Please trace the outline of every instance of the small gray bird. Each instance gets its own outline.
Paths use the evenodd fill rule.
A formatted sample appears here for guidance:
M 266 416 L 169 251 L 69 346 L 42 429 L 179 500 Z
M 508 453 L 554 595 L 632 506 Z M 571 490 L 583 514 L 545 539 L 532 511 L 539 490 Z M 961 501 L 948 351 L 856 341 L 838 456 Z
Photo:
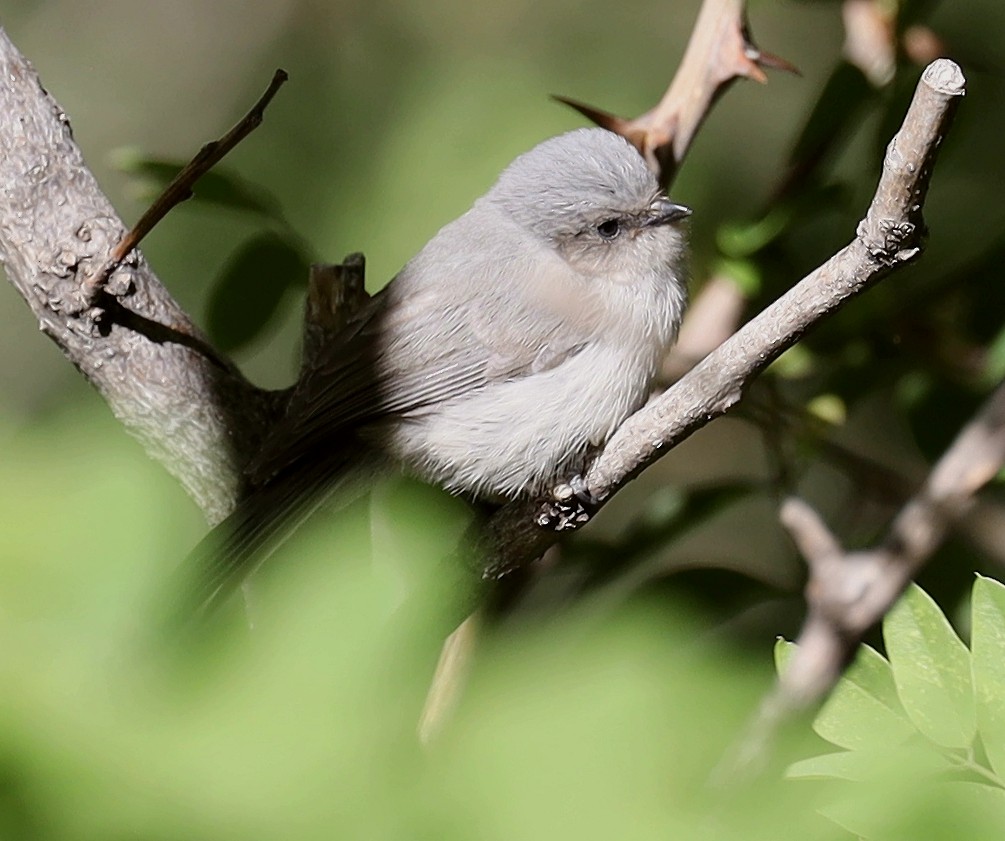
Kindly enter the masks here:
M 229 590 L 283 533 L 289 532 L 352 476 L 371 475 L 377 463 L 391 461 L 421 479 L 480 500 L 502 500 L 541 494 L 583 470 L 590 452 L 604 444 L 623 420 L 645 402 L 660 364 L 677 333 L 686 303 L 686 239 L 681 223 L 691 210 L 668 200 L 637 150 L 617 134 L 595 128 L 577 130 L 545 141 L 513 161 L 490 190 L 466 213 L 443 228 L 325 349 L 314 367 L 298 384 L 286 416 L 248 470 L 250 493 L 223 527 L 225 536 L 195 554 L 204 569 L 199 600 L 204 607 Z

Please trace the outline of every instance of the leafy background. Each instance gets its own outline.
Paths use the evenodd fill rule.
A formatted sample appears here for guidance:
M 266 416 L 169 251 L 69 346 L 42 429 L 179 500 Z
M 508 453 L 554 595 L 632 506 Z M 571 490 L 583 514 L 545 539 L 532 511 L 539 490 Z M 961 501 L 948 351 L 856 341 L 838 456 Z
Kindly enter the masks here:
M 924 258 L 847 308 L 771 369 L 739 411 L 701 431 L 619 496 L 486 643 L 456 721 L 433 752 L 419 753 L 411 733 L 441 637 L 462 609 L 439 584 L 432 547 L 459 526 L 450 501 L 391 492 L 381 540 L 356 522 L 331 530 L 316 560 L 282 565 L 261 601 L 263 632 L 248 638 L 238 617 L 225 617 L 210 640 L 171 646 L 145 639 L 164 597 L 164 577 L 204 529 L 193 505 L 122 432 L 5 286 L 0 314 L 0 577 L 0 831 L 10 837 L 666 837 L 848 837 L 823 817 L 841 780 L 765 780 L 725 797 L 702 786 L 770 678 L 772 638 L 798 628 L 803 568 L 775 521 L 779 496 L 796 491 L 811 500 L 850 546 L 870 543 L 1005 368 L 1001 138 L 1005 132 L 1004 8 L 994 0 L 904 3 L 903 15 L 930 23 L 968 74 L 968 94 L 940 160 L 926 210 L 932 240 Z M 242 189 L 243 207 L 223 206 L 211 186 L 160 225 L 143 249 L 170 288 L 263 386 L 282 386 L 294 377 L 304 258 L 334 260 L 353 250 L 366 252 L 370 287 L 379 288 L 442 224 L 464 211 L 514 155 L 580 121 L 546 97 L 557 92 L 627 115 L 649 108 L 670 81 L 699 3 L 433 2 L 95 2 L 7 0 L 2 23 L 68 113 L 90 164 L 125 219 L 137 218 L 163 170 L 230 126 L 282 65 L 292 76 L 258 131 L 229 158 L 220 174 Z M 849 240 L 875 184 L 883 148 L 903 113 L 920 69 L 902 61 L 894 83 L 876 92 L 842 63 L 838 2 L 751 2 L 751 25 L 759 44 L 797 64 L 804 75 L 736 85 L 712 112 L 673 191 L 694 209 L 695 291 L 716 271 L 741 283 L 753 313 Z M 1004 544 L 999 489 L 994 488 L 922 576 L 924 586 L 968 640 L 973 571 L 1000 578 Z M 954 805 L 916 782 L 919 765 L 896 755 L 850 798 L 886 808 L 886 837 L 939 837 L 971 820 L 972 837 L 996 823 L 1000 812 Z M 790 156 L 821 138 L 834 140 L 820 167 L 781 203 L 772 200 Z M 779 749 L 778 765 L 824 753 L 821 745 L 797 733 Z M 378 556 L 374 566 L 324 563 L 325 554 Z

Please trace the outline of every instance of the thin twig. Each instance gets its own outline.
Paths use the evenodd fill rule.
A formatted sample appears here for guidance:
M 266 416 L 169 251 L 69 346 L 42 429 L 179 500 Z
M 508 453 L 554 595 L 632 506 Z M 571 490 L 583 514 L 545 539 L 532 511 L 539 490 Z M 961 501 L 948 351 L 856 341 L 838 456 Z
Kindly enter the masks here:
M 283 69 L 277 69 L 267 89 L 251 109 L 228 133 L 218 140 L 205 144 L 191 161 L 182 168 L 131 229 L 127 232 L 93 273 L 84 280 L 84 295 L 87 303 L 93 303 L 96 295 L 107 283 L 110 276 L 143 239 L 174 207 L 191 197 L 194 184 L 249 134 L 262 123 L 265 109 L 283 84 L 288 80 L 288 74 Z

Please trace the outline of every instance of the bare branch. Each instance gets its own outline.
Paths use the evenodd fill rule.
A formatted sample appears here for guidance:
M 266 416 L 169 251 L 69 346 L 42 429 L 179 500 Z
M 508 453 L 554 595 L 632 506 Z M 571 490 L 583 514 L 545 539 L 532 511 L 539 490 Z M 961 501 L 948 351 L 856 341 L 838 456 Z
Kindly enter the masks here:
M 846 35 L 844 49 L 846 60 L 860 69 L 873 86 L 882 88 L 892 80 L 896 69 L 896 7 L 881 0 L 845 0 L 842 4 L 842 16 Z
M 780 512 L 780 520 L 792 536 L 798 549 L 811 567 L 821 569 L 829 560 L 842 552 L 840 545 L 819 516 L 809 505 L 796 498 L 790 498 L 784 503 Z
M 420 718 L 418 732 L 421 743 L 427 745 L 433 741 L 450 718 L 463 690 L 477 643 L 482 620 L 478 612 L 470 615 L 448 636 L 443 645 Z
M 625 119 L 564 97 L 555 97 L 597 124 L 624 136 L 640 150 L 664 187 L 672 182 L 696 133 L 716 100 L 735 79 L 744 78 L 767 82 L 763 67 L 798 72 L 792 65 L 777 56 L 760 51 L 751 41 L 745 15 L 746 0 L 704 0 L 680 66 L 663 98 L 653 109 L 633 119 Z
M 241 484 L 240 469 L 278 409 L 275 397 L 252 386 L 219 354 L 163 287 L 139 252 L 134 251 L 110 277 L 107 289 L 89 309 L 80 306 L 83 279 L 121 240 L 126 229 L 83 161 L 82 154 L 72 137 L 67 116 L 41 85 L 35 70 L 0 30 L 0 177 L 0 257 L 10 281 L 24 298 L 46 332 L 102 395 L 116 416 L 181 483 L 213 523 L 232 508 Z
M 726 412 L 740 400 L 744 389 L 762 370 L 817 323 L 896 268 L 918 257 L 924 245 L 924 225 L 921 212 L 936 154 L 965 86 L 963 74 L 955 63 L 943 58 L 932 63 L 923 74 L 902 126 L 889 145 L 876 192 L 853 241 L 744 326 L 658 398 L 624 422 L 590 467 L 585 479 L 592 496 L 603 500 L 703 425 Z M 519 527 L 521 523 L 546 521 L 533 503 L 513 503 L 497 513 L 489 523 L 487 577 L 497 577 L 539 556 L 555 538 L 542 528 L 534 531 Z
M 776 683 L 775 689 L 766 697 L 737 754 L 740 767 L 749 761 L 763 761 L 763 751 L 778 724 L 791 714 L 819 702 L 836 684 L 846 664 L 852 659 L 865 632 L 886 614 L 924 563 L 938 547 L 949 527 L 966 512 L 973 500 L 973 495 L 1005 465 L 1005 382 L 998 387 L 939 460 L 918 493 L 903 506 L 882 543 L 875 549 L 846 553 L 815 512 L 804 501 L 787 500 L 780 515 L 808 564 L 810 573 L 806 591 L 808 613 L 792 657 Z

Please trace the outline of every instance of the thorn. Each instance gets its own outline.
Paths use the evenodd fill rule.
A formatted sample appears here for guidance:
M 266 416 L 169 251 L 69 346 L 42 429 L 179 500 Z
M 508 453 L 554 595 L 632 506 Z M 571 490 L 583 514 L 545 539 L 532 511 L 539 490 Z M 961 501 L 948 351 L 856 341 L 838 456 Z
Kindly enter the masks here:
M 795 65 L 783 58 L 772 53 L 753 48 L 754 55 L 750 57 L 761 67 L 785 72 L 802 77 L 801 71 Z
M 768 80 L 767 76 L 759 66 L 760 52 L 754 48 L 748 46 L 745 48 L 740 70 L 738 74 L 746 77 L 761 84 L 766 84 Z
M 620 134 L 629 122 L 613 114 L 560 95 L 551 95 L 552 99 L 562 104 L 569 106 L 599 126 Z
M 763 84 L 767 82 L 767 77 L 762 68 L 781 70 L 801 77 L 800 72 L 796 66 L 784 59 L 774 54 L 760 50 L 753 41 L 750 34 L 749 25 L 744 14 L 740 29 L 740 34 L 744 45 L 743 56 L 749 64 L 742 74 Z
M 640 152 L 644 152 L 646 132 L 637 125 L 637 121 L 624 119 L 613 114 L 560 95 L 552 95 L 552 99 L 572 108 L 595 124 L 601 127 L 618 134 L 633 144 Z

